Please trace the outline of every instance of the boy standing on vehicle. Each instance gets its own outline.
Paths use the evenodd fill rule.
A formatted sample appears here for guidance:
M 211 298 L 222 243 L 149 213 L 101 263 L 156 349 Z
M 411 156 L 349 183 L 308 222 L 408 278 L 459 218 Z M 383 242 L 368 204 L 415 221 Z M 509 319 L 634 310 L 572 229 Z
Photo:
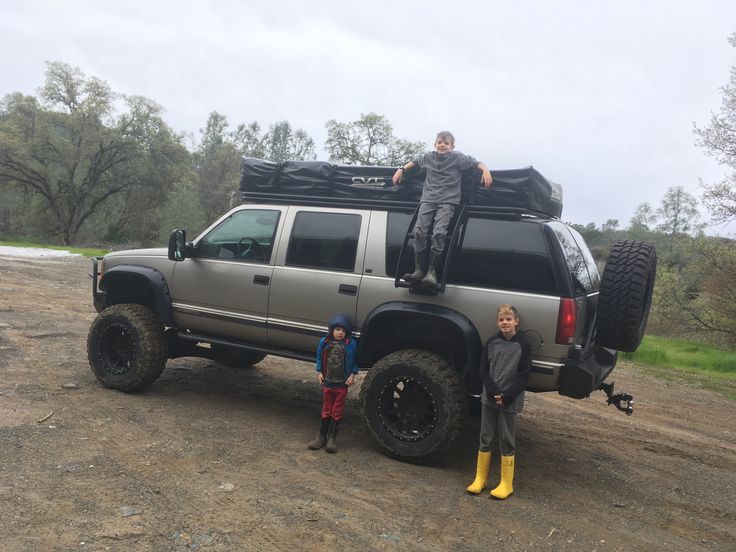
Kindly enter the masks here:
M 316 361 L 316 369 L 319 382 L 322 386 L 323 396 L 323 403 L 321 415 L 321 425 L 318 435 L 307 445 L 310 450 L 317 450 L 326 446 L 326 452 L 331 453 L 337 452 L 336 438 L 343 416 L 348 387 L 352 386 L 359 369 L 356 363 L 357 342 L 351 335 L 352 328 L 347 318 L 341 315 L 336 315 L 329 322 L 327 335 L 320 340 L 317 350 Z
M 437 283 L 436 269 L 444 249 L 448 227 L 455 210 L 461 199 L 461 172 L 475 167 L 482 171 L 481 181 L 486 188 L 491 186 L 492 178 L 488 168 L 482 163 L 467 155 L 454 151 L 455 141 L 453 134 L 448 131 L 441 131 L 437 135 L 434 145 L 435 151 L 429 152 L 399 168 L 391 178 L 394 186 L 401 181 L 403 173 L 417 167 L 425 170 L 426 176 L 417 218 L 414 228 L 415 271 L 404 275 L 405 280 L 412 283 L 421 282 L 424 287 L 435 287 Z M 428 264 L 426 258 L 427 238 L 432 225 L 432 243 Z
M 468 493 L 479 494 L 485 487 L 489 472 L 492 448 L 500 447 L 501 455 L 501 480 L 499 485 L 490 491 L 491 496 L 500 499 L 505 499 L 513 493 L 513 485 L 515 454 L 515 417 L 523 408 L 524 392 L 531 370 L 531 348 L 523 334 L 517 332 L 520 319 L 516 308 L 510 305 L 502 304 L 497 311 L 497 325 L 499 332 L 485 343 L 481 359 L 480 374 L 483 384 L 480 441 L 477 463 L 476 479 L 467 488 Z

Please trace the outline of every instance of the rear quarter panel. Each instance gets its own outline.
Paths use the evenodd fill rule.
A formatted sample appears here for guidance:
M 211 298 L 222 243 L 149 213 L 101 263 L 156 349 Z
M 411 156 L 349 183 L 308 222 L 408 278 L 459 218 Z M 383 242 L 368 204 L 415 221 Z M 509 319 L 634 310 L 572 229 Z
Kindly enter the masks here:
M 533 330 L 540 333 L 544 344 L 534 355 L 534 369 L 529 382 L 529 388 L 543 390 L 556 390 L 559 382 L 561 364 L 568 355 L 570 347 L 555 344 L 555 338 L 560 297 L 456 285 L 447 285 L 444 293 L 431 296 L 410 293 L 408 289 L 395 287 L 394 278 L 386 275 L 385 253 L 387 212 L 374 211 L 371 217 L 365 261 L 365 272 L 362 280 L 357 309 L 356 323 L 359 327 L 371 311 L 379 305 L 392 300 L 417 302 L 444 306 L 458 311 L 465 315 L 477 329 L 482 343 L 498 331 L 495 320 L 498 305 L 505 303 L 513 304 L 521 312 L 521 330 Z

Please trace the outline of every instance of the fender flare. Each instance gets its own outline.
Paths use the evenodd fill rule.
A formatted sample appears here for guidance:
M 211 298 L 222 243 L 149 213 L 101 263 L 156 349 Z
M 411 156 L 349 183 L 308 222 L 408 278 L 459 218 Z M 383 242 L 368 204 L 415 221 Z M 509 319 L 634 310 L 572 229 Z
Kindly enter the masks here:
M 137 279 L 142 279 L 146 281 L 152 291 L 155 303 L 155 309 L 161 322 L 166 326 L 172 327 L 176 325 L 173 318 L 173 311 L 171 297 L 166 279 L 162 273 L 154 268 L 143 266 L 121 264 L 110 268 L 104 272 L 99 284 L 100 289 L 106 294 L 102 301 L 100 310 L 110 305 L 109 301 L 110 293 L 109 288 L 113 283 L 124 275 L 128 276 L 133 275 Z
M 417 316 L 429 318 L 439 318 L 455 327 L 458 331 L 462 338 L 466 360 L 465 367 L 456 367 L 462 370 L 465 376 L 475 374 L 480 361 L 481 345 L 480 337 L 476 328 L 466 316 L 459 312 L 446 307 L 431 304 L 400 301 L 390 301 L 376 307 L 368 313 L 361 327 L 358 343 L 357 359 L 359 363 L 368 356 L 366 349 L 371 339 L 373 331 L 381 327 L 382 321 L 386 316 L 398 313 L 405 315 Z M 399 335 L 396 340 L 401 340 Z

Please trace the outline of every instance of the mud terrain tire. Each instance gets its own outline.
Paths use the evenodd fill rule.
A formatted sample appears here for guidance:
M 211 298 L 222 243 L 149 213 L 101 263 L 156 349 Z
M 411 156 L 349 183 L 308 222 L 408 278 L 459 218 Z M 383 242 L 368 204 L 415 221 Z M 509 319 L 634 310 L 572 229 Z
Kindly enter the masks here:
M 105 387 L 128 392 L 138 391 L 150 385 L 162 374 L 167 358 L 167 348 L 163 327 L 155 313 L 142 305 L 134 304 L 118 304 L 105 309 L 96 317 L 89 331 L 87 343 L 88 357 L 93 373 Z
M 458 433 L 468 408 L 467 394 L 461 379 L 451 365 L 439 355 L 428 351 L 410 349 L 394 352 L 380 359 L 367 373 L 360 390 L 361 415 L 370 435 L 381 451 L 394 458 L 405 461 L 419 463 L 446 450 Z
M 643 337 L 652 301 L 652 294 L 656 273 L 656 251 L 653 245 L 638 241 L 624 240 L 616 243 L 612 248 L 602 276 L 598 301 L 596 329 L 596 342 L 602 346 L 627 352 L 632 352 L 637 349 Z

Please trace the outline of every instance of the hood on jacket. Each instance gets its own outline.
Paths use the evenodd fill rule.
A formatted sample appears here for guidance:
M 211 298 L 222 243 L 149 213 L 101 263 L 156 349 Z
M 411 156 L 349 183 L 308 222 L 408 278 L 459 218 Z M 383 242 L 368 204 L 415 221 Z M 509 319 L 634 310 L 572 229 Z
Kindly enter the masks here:
M 340 314 L 333 316 L 328 325 L 328 336 L 332 338 L 332 333 L 335 327 L 340 327 L 344 328 L 346 333 L 346 337 L 350 337 L 352 334 L 352 327 L 348 319 L 343 315 Z

